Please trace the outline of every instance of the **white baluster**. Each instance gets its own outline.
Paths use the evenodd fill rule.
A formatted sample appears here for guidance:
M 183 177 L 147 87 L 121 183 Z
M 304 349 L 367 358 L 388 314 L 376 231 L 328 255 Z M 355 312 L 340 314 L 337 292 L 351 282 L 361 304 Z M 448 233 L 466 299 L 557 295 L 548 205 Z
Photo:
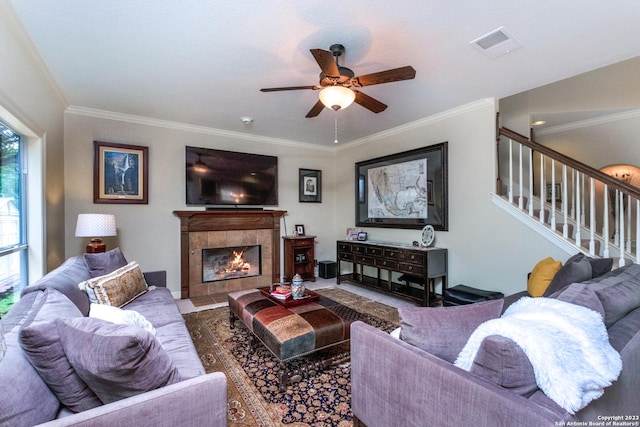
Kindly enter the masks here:
M 533 171 L 533 151 L 530 147 L 529 150 L 529 198 L 528 207 L 529 215 L 533 217 L 533 196 L 534 192 Z
M 523 192 L 524 194 L 523 187 L 523 171 L 522 150 L 522 144 L 519 144 L 519 201 L 518 205 L 520 210 L 523 210 Z
M 589 252 L 591 256 L 595 255 L 595 226 L 596 228 L 595 219 L 595 182 L 594 178 L 590 178 L 589 182 L 590 194 L 589 202 L 590 208 L 589 213 L 590 223 L 589 227 L 590 231 Z
M 568 239 L 568 217 L 567 188 L 567 166 L 563 164 L 562 168 L 562 172 L 563 176 L 562 178 L 564 185 L 562 185 L 562 199 L 561 204 L 562 202 L 563 218 L 564 223 L 563 226 L 563 238 Z
M 609 232 L 609 212 L 608 201 L 609 203 L 608 194 L 608 186 L 605 184 L 603 184 L 603 229 L 602 233 L 604 238 L 603 257 L 607 258 L 610 256 L 609 251 L 609 243 L 610 239 Z
M 571 203 L 571 218 L 576 219 L 575 204 L 575 190 L 576 186 L 575 181 L 575 176 L 578 172 L 573 169 L 572 170 L 571 176 L 572 180 Z
M 631 251 L 631 212 L 632 208 L 631 203 L 631 196 L 627 195 L 627 230 L 626 237 L 627 235 L 626 246 L 626 251 L 630 253 Z
M 508 192 L 508 197 L 509 203 L 513 203 L 513 188 L 512 190 L 513 182 L 513 147 L 512 149 L 513 142 L 510 138 L 509 141 L 509 169 Z
M 540 210 L 539 219 L 542 224 L 545 220 L 545 216 L 544 212 L 546 195 L 545 176 L 545 168 L 544 155 L 541 154 L 540 157 Z
M 550 226 L 552 230 L 556 230 L 556 206 L 555 175 L 555 160 L 551 158 L 551 201 L 550 222 Z
M 625 262 L 624 260 L 625 256 L 624 249 L 624 222 L 625 218 L 624 215 L 624 195 L 622 192 L 618 192 L 619 194 L 619 224 L 620 240 L 619 238 L 620 244 L 619 249 L 620 253 L 619 264 L 620 267 L 624 266 Z
M 580 178 L 580 174 L 576 170 L 576 177 L 575 175 L 576 183 L 575 191 L 576 197 L 576 226 L 575 241 L 577 246 L 581 248 L 581 225 L 579 220 L 577 219 L 581 217 L 580 207 L 581 207 L 580 191 L 581 192 Z

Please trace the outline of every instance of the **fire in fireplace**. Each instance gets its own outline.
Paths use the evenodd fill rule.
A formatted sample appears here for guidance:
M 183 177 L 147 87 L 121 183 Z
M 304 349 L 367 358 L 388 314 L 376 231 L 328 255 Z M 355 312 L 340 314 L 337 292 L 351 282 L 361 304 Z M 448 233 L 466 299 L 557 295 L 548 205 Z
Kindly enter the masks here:
M 261 245 L 255 245 L 253 246 L 227 247 L 221 248 L 210 248 L 202 249 L 202 270 L 203 282 L 210 282 L 240 278 L 258 276 L 262 274 L 261 255 Z

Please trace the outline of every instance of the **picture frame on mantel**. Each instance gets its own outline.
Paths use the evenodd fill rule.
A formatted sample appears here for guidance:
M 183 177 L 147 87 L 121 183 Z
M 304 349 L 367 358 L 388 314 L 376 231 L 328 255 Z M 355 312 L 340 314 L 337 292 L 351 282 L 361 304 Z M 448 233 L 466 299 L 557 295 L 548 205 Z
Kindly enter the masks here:
M 117 204 L 148 204 L 148 147 L 142 146 L 94 141 L 94 175 L 93 179 L 94 203 Z
M 299 202 L 304 202 L 321 203 L 322 189 L 322 170 L 305 169 L 301 168 L 299 170 Z
M 412 229 L 420 229 L 429 224 L 436 230 L 448 231 L 448 141 L 437 144 L 356 163 L 355 168 L 355 217 L 356 227 L 378 227 Z

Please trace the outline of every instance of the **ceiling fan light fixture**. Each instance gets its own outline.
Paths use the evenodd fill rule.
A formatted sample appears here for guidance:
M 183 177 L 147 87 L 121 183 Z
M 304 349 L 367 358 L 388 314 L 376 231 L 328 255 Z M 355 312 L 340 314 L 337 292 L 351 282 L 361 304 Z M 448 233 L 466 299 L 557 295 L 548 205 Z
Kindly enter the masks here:
M 337 111 L 337 110 L 346 108 L 354 102 L 355 98 L 355 93 L 351 90 L 342 86 L 331 86 L 321 90 L 319 93 L 319 99 L 326 107 Z

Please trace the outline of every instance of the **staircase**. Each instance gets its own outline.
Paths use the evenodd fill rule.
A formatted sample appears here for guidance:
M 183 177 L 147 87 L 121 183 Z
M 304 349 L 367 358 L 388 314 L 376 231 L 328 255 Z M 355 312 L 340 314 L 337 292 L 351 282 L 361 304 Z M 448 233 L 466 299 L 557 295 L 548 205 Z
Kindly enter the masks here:
M 499 128 L 497 134 L 497 182 L 492 201 L 528 226 L 569 253 L 582 252 L 590 256 L 613 257 L 619 267 L 629 263 L 640 263 L 640 255 L 637 250 L 636 242 L 640 241 L 640 189 L 629 184 L 623 173 L 620 180 L 555 151 L 506 128 Z

